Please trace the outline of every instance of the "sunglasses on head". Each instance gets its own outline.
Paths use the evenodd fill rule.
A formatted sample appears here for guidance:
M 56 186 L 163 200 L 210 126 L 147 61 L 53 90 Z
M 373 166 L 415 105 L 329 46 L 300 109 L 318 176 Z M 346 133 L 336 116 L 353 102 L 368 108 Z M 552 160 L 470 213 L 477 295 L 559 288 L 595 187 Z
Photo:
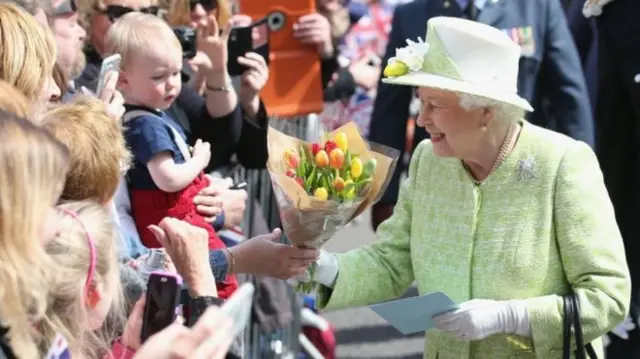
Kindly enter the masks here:
M 205 11 L 209 12 L 218 8 L 217 0 L 190 0 L 190 11 L 194 11 L 195 7 L 199 4 L 203 7 Z
M 159 12 L 159 6 L 153 6 L 142 8 L 138 10 L 129 7 L 118 5 L 108 5 L 105 9 L 100 12 L 106 14 L 111 22 L 115 22 L 119 18 L 123 16 L 128 13 L 137 11 L 157 16 Z

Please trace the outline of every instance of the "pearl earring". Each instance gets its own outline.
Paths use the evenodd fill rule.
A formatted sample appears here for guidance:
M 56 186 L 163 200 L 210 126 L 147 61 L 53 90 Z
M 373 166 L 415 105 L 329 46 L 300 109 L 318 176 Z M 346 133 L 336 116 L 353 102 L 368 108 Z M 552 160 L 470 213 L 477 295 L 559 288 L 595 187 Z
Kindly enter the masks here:
M 487 125 L 485 124 L 484 123 L 481 127 L 481 129 L 483 132 L 487 130 Z

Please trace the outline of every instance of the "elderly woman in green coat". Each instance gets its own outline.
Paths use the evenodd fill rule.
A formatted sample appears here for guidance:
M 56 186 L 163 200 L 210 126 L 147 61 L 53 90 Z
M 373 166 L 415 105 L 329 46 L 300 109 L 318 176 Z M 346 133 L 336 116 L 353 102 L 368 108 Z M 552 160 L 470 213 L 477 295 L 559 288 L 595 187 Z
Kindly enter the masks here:
M 578 297 L 585 342 L 591 342 L 602 359 L 601 337 L 625 319 L 630 299 L 630 280 L 622 241 L 596 157 L 586 144 L 531 124 L 522 119 L 524 112 L 533 110 L 528 102 L 517 95 L 517 77 L 520 48 L 506 34 L 489 26 L 461 19 L 438 17 L 428 21 L 427 42 L 408 42 L 408 46 L 398 50 L 385 69 L 385 83 L 416 87 L 422 106 L 417 123 L 430 133 L 430 139 L 421 142 L 415 151 L 393 215 L 378 228 L 376 243 L 341 254 L 321 252 L 313 278 L 319 285 L 320 308 L 333 309 L 378 303 L 399 297 L 415 280 L 420 293 L 443 291 L 460 304 L 460 309 L 434 318 L 437 328 L 426 333 L 425 359 L 562 358 L 563 295 L 573 292 Z

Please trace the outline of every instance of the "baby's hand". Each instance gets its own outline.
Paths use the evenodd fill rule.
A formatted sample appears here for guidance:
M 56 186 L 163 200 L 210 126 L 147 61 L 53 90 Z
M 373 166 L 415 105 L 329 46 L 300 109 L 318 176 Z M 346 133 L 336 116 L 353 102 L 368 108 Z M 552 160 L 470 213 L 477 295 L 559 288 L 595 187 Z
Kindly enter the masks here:
M 192 151 L 193 159 L 199 162 L 202 166 L 204 169 L 209 163 L 211 155 L 210 146 L 209 142 L 203 142 L 202 140 L 198 139 L 195 144 Z

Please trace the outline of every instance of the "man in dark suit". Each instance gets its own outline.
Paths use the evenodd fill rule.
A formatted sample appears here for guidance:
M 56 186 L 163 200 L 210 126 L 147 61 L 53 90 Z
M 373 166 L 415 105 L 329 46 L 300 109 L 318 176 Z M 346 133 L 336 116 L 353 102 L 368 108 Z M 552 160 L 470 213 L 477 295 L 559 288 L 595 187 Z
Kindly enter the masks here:
M 522 56 L 520 62 L 518 85 L 519 94 L 530 102 L 536 110 L 527 120 L 543 127 L 551 128 L 592 145 L 594 141 L 592 117 L 580 61 L 565 18 L 565 12 L 559 0 L 416 0 L 396 8 L 384 63 L 395 54 L 395 49 L 406 46 L 405 39 L 414 39 L 425 36 L 427 19 L 437 16 L 466 17 L 501 29 L 522 47 Z M 370 125 L 370 140 L 401 150 L 404 148 L 407 122 L 409 115 L 409 105 L 413 96 L 411 87 L 391 86 L 380 83 Z M 373 222 L 374 228 L 391 214 L 398 195 L 400 176 L 404 168 L 398 165 L 389 186 L 379 203 L 373 208 Z M 423 128 L 415 128 L 414 146 L 428 136 Z
M 603 6 L 601 15 L 595 17 L 598 33 L 598 84 L 595 117 L 597 146 L 596 151 L 604 176 L 605 182 L 614 206 L 619 227 L 623 237 L 632 282 L 631 317 L 637 327 L 640 311 L 640 242 L 640 230 L 637 224 L 640 211 L 640 41 L 637 36 L 640 32 L 640 0 L 615 0 Z M 637 328 L 629 333 L 628 340 L 610 334 L 612 342 L 607 349 L 607 358 L 640 358 L 640 332 Z

